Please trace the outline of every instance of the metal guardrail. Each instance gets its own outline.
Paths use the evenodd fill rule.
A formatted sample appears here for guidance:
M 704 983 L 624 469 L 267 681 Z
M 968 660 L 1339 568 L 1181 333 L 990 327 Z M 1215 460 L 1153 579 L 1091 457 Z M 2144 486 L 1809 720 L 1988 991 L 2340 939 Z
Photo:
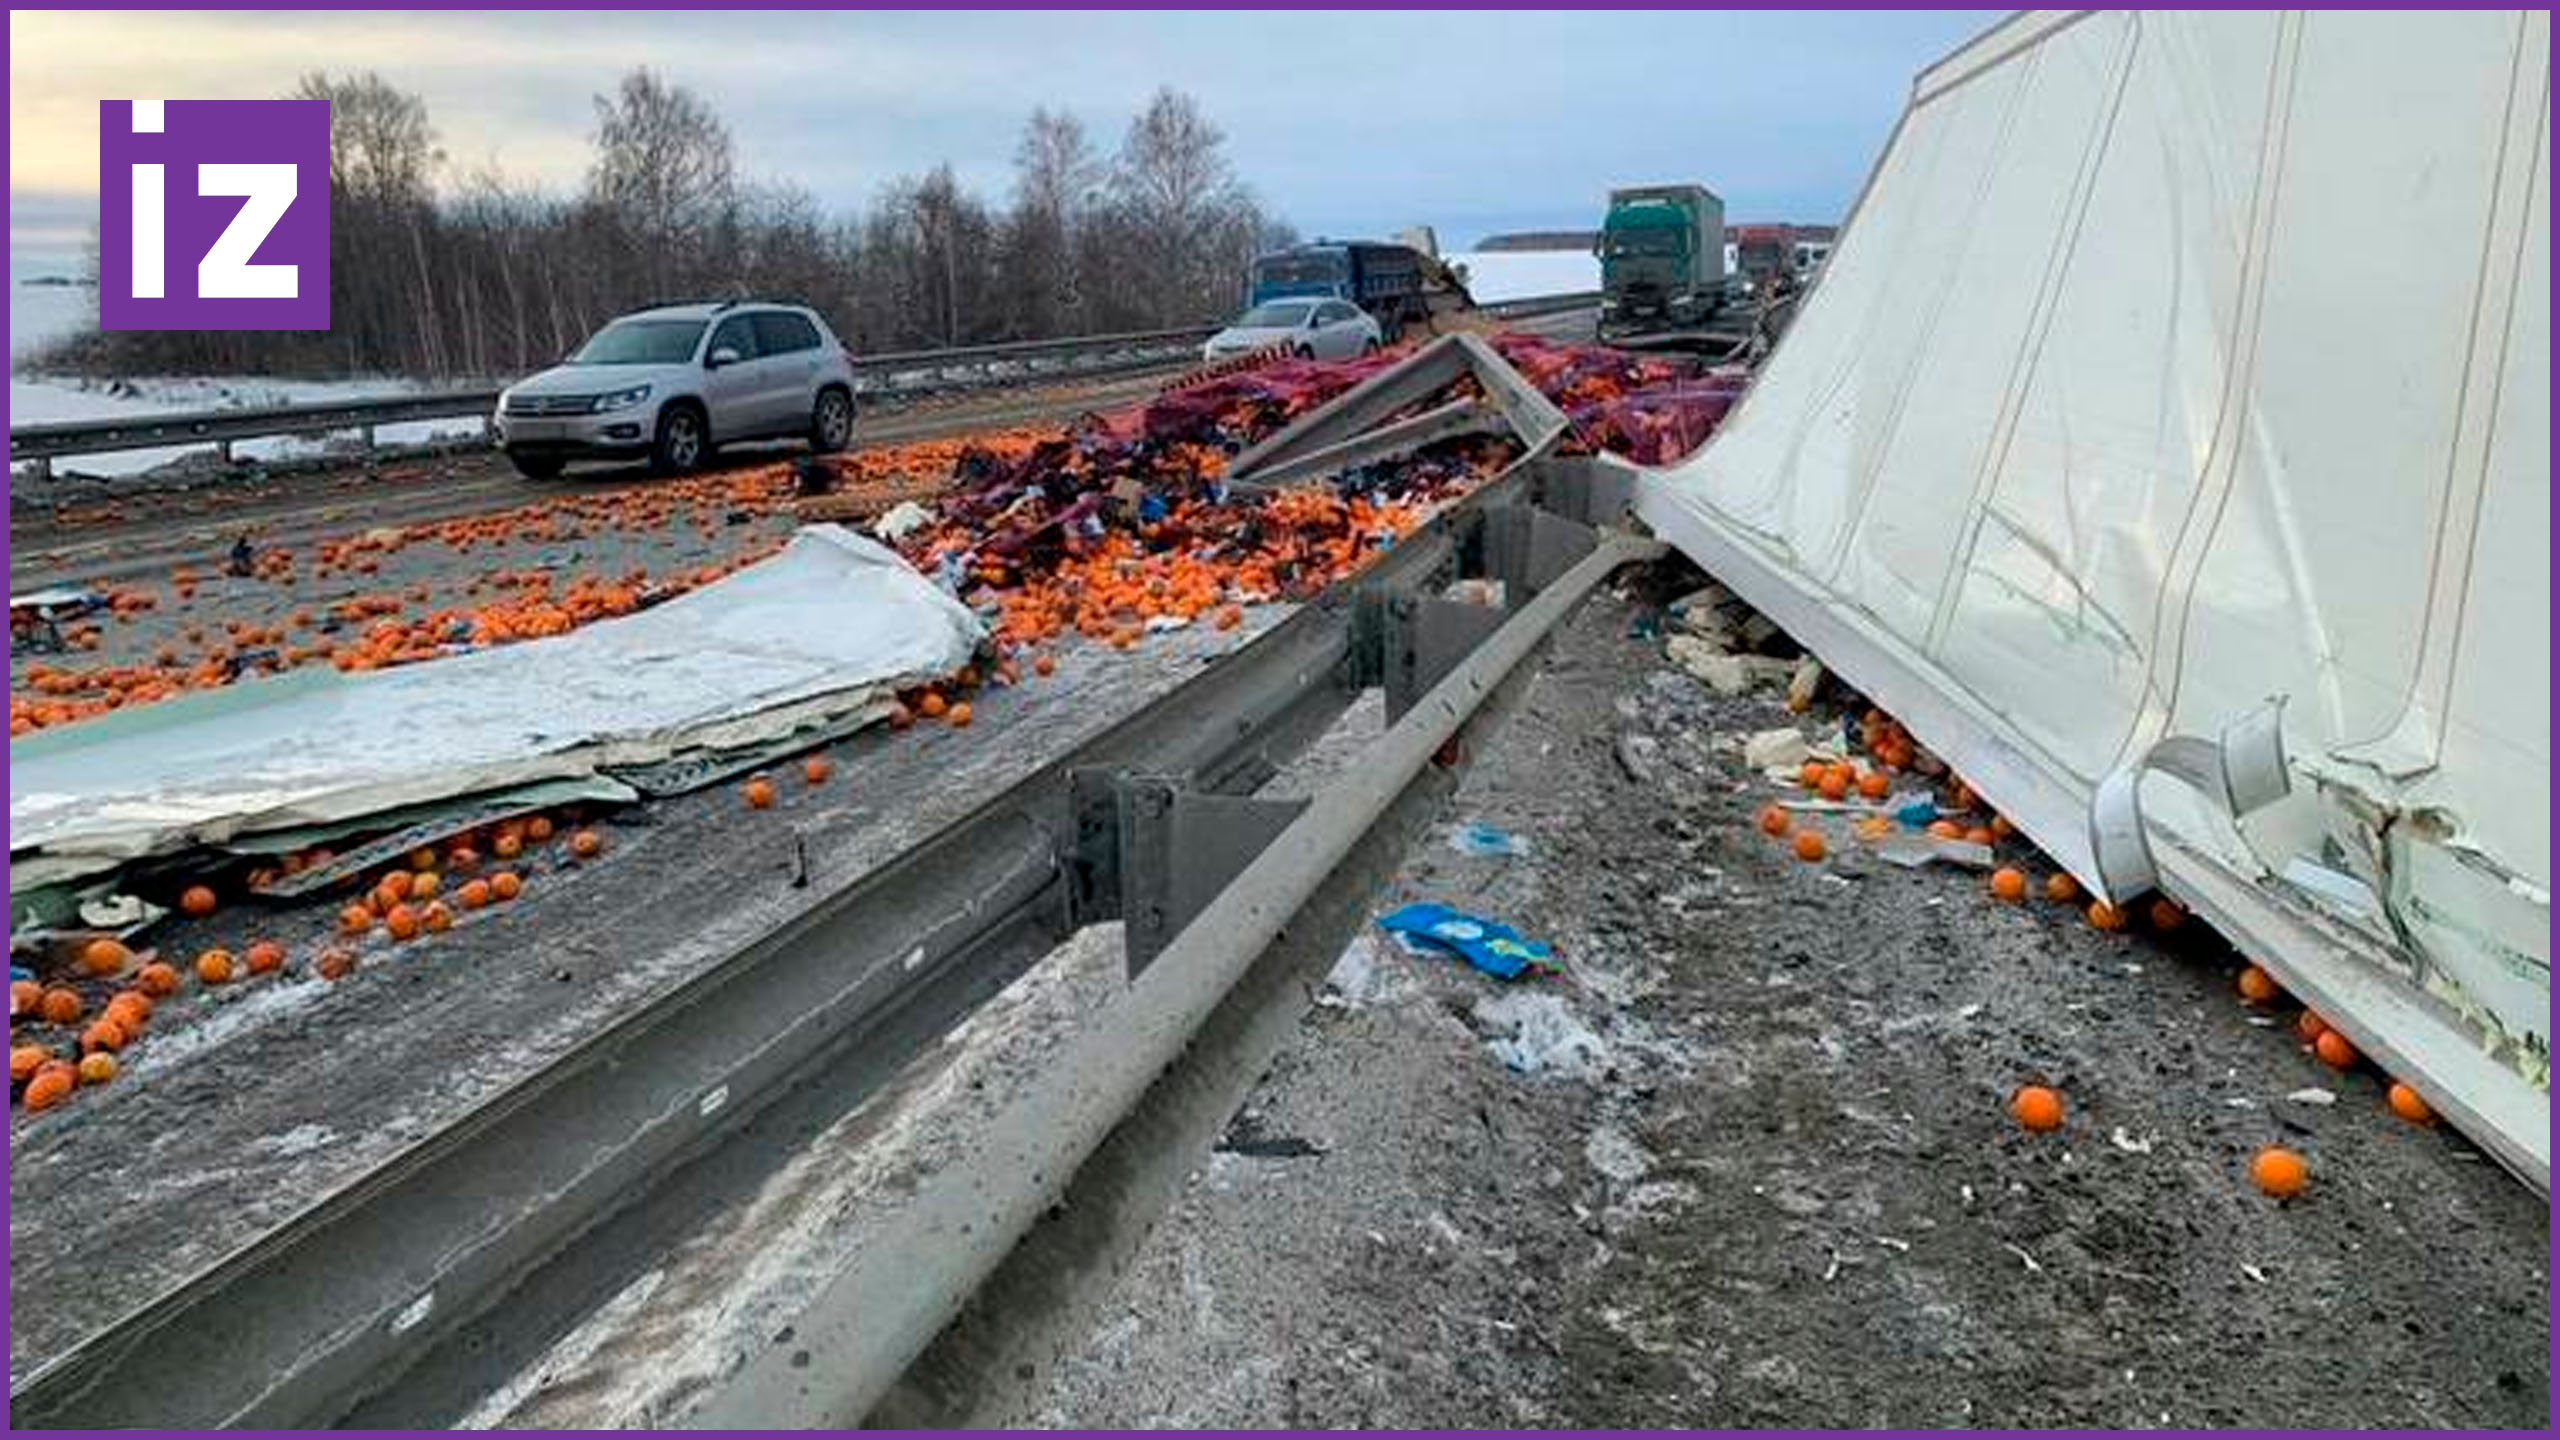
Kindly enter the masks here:
M 242 440 L 346 431 L 360 432 L 369 453 L 379 426 L 464 417 L 487 419 L 495 409 L 499 390 L 469 389 L 422 395 L 28 425 L 9 429 L 9 460 L 35 462 L 39 478 L 49 478 L 52 461 L 73 456 L 191 445 L 215 445 L 228 461 L 230 444 Z M 1202 326 L 1168 330 L 866 355 L 854 358 L 858 389 L 870 396 L 916 396 L 962 389 L 1022 384 L 1055 376 L 1117 373 L 1193 356 L 1196 347 L 1219 327 Z M 1597 293 L 1520 299 L 1479 308 L 1502 318 L 1517 318 L 1578 308 L 1596 302 Z
M 324 1424 L 398 1379 L 434 1343 L 472 1344 L 468 1326 L 519 1288 L 545 1283 L 543 1267 L 607 1214 L 642 1203 L 684 1163 L 721 1165 L 721 1149 L 799 1085 L 851 1098 L 886 1080 L 889 1071 L 1081 925 L 1127 914 L 1133 882 L 1119 795 L 1133 777 L 1168 780 L 1213 805 L 1241 803 L 1315 739 L 1368 687 L 1384 688 L 1392 716 L 1422 706 L 1473 647 L 1453 641 L 1433 595 L 1475 556 L 1525 608 L 1597 542 L 1597 532 L 1541 503 L 1589 507 L 1594 490 L 1515 469 L 1429 521 L 1348 583 L 1319 594 L 1270 630 L 723 962 L 668 993 L 444 1130 L 12 1384 L 13 1426 Z M 155 1384 L 125 1380 L 147 1354 Z M 1208 865 L 1196 846 L 1173 860 Z

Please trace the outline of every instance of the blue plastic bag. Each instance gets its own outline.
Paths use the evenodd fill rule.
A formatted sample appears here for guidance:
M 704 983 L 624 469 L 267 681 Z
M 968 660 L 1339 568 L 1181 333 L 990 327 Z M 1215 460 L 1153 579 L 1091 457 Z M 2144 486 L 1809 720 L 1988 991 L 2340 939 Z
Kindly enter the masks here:
M 1457 956 L 1479 970 L 1503 979 L 1514 979 L 1528 969 L 1553 970 L 1551 945 L 1526 939 L 1511 927 L 1432 903 L 1409 904 L 1376 920 L 1380 928 L 1427 948 Z

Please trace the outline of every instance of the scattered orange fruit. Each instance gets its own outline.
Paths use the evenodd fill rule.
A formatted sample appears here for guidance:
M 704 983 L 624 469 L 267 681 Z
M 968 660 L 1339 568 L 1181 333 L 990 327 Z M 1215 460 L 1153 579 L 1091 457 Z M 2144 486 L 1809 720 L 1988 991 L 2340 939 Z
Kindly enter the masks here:
M 1774 837 L 1783 837 L 1791 830 L 1792 824 L 1789 814 L 1782 806 L 1773 803 L 1763 808 L 1759 813 L 1757 823 L 1762 832 Z
M 2316 1042 L 2321 1034 L 2326 1033 L 2331 1027 L 2312 1010 L 2305 1009 L 2297 1019 L 2297 1031 L 2304 1041 L 2308 1043 Z
M 1859 778 L 1856 788 L 1861 797 L 1872 800 L 1881 800 L 1887 798 L 1890 783 L 1888 775 L 1879 770 L 1870 770 Z
M 119 1065 L 114 1055 L 107 1050 L 101 1049 L 84 1055 L 78 1063 L 76 1071 L 78 1081 L 83 1084 L 100 1085 L 111 1082 L 119 1072 Z
M 281 968 L 286 953 L 281 945 L 269 940 L 260 940 L 249 945 L 244 953 L 244 959 L 248 972 L 254 975 L 271 973 Z
M 747 782 L 742 792 L 746 803 L 752 809 L 766 809 L 771 807 L 775 799 L 775 790 L 769 779 L 758 775 Z
M 2120 910 L 2104 901 L 2094 901 L 2087 908 L 2086 915 L 2089 922 L 2096 929 L 2109 932 L 2121 930 L 2126 922 Z
M 2066 872 L 2056 872 L 2047 878 L 2044 888 L 2047 899 L 2056 902 L 2069 902 L 2078 898 L 2079 888 L 2073 877 Z
M 2182 925 L 2188 916 L 2186 910 L 2174 901 L 2164 897 L 2154 899 L 2149 911 L 2151 923 L 2155 929 L 2164 932 L 2174 931 Z
M 422 922 L 418 912 L 404 902 L 393 907 L 383 918 L 386 932 L 396 941 L 406 941 L 416 938 L 422 931 Z
M 130 1035 L 124 1026 L 112 1018 L 102 1018 L 85 1028 L 80 1037 L 80 1048 L 85 1052 L 99 1050 L 117 1051 L 129 1043 Z
M 1033 661 L 1033 668 L 1036 674 L 1045 677 L 1053 675 L 1056 668 L 1055 658 L 1046 653 L 1036 655 Z
M 1807 760 L 1800 767 L 1798 778 L 1803 787 L 1807 789 L 1819 789 L 1828 768 L 1821 761 Z
M 2322 1062 L 2337 1070 L 2351 1069 L 2358 1061 L 2359 1055 L 2352 1043 L 2339 1031 L 2330 1028 L 2314 1041 L 2314 1053 Z
M 938 718 L 945 714 L 949 704 L 938 691 L 927 690 L 920 699 L 917 708 L 919 713 L 927 718 Z
M 354 953 L 342 946 L 331 946 L 324 949 L 317 958 L 316 967 L 319 974 L 324 980 L 337 981 L 354 972 L 356 961 Z
M 410 898 L 418 900 L 431 899 L 440 893 L 442 881 L 436 872 L 422 869 L 414 874 L 409 889 Z
M 831 760 L 822 755 L 809 757 L 803 761 L 802 771 L 806 784 L 816 785 L 825 783 L 832 775 L 833 767 Z
M 164 997 L 174 994 L 179 987 L 179 974 L 173 966 L 162 962 L 154 962 L 144 966 L 136 975 L 136 983 L 147 996 Z
M 76 1072 L 69 1066 L 40 1070 L 28 1083 L 24 1093 L 25 1108 L 31 1112 L 43 1111 L 58 1103 L 74 1089 Z
M 454 922 L 453 912 L 441 901 L 430 901 L 420 913 L 420 921 L 426 932 L 439 933 L 449 930 Z
M 492 853 L 500 859 L 515 859 L 521 854 L 523 843 L 522 836 L 514 832 L 502 832 L 494 837 L 491 845 Z
M 2272 1003 L 2281 995 L 2281 989 L 2269 974 L 2257 965 L 2252 964 L 2244 967 L 2236 979 L 2236 988 L 2244 1000 L 2253 1005 L 2264 1005 Z
M 229 951 L 215 947 L 202 953 L 194 961 L 194 969 L 199 981 L 211 987 L 228 983 L 234 976 L 234 960 Z
M 110 938 L 101 938 L 89 942 L 81 951 L 80 964 L 82 971 L 90 976 L 103 977 L 120 974 L 133 958 L 132 952 L 120 942 Z
M 1938 819 L 1928 826 L 1928 833 L 1939 838 L 1953 840 L 1963 839 L 1964 827 L 1952 819 Z
M 343 908 L 340 915 L 340 930 L 346 934 L 360 935 L 370 932 L 375 920 L 374 912 L 365 905 L 350 905 Z
M 590 859 L 600 854 L 603 846 L 600 834 L 594 830 L 581 828 L 572 834 L 569 841 L 569 848 L 573 856 L 580 859 Z
M 435 855 L 432 847 L 420 847 L 412 851 L 407 858 L 407 867 L 413 871 L 430 871 L 435 865 Z
M 2435 1116 L 2430 1106 L 2414 1089 L 2405 1083 L 2394 1081 L 2387 1091 L 2387 1105 L 2397 1117 L 2414 1124 L 2425 1125 L 2433 1123 Z
M 2269 1146 L 2258 1152 L 2251 1162 L 2250 1171 L 2253 1182 L 2266 1194 L 2277 1199 L 2290 1199 L 2301 1192 L 2307 1182 L 2307 1166 L 2299 1154 L 2283 1147 Z
M 409 897 L 414 878 L 409 871 L 394 870 L 385 874 L 376 888 L 376 894 L 386 898 L 389 903 L 379 907 L 386 910 Z
M 501 871 L 490 877 L 490 887 L 493 898 L 499 901 L 513 900 L 523 891 L 523 879 L 513 871 Z
M 1826 801 L 1844 801 L 1850 788 L 1849 778 L 1843 774 L 1840 767 L 1833 767 L 1825 770 L 1817 786 L 1817 791 Z
M 1994 897 L 2002 901 L 2015 903 L 2024 899 L 2028 890 L 2024 874 L 2013 868 L 2004 867 L 1993 871 L 1989 881 L 1990 891 Z
M 973 711 L 971 704 L 965 700 L 949 706 L 947 720 L 953 728 L 966 728 L 972 723 Z
M 31 979 L 19 979 L 11 981 L 10 992 L 10 1012 L 13 1020 L 20 1014 L 32 1012 L 41 1000 L 43 988 L 39 983 Z
M 465 910 L 481 909 L 491 901 L 491 886 L 487 880 L 476 878 L 459 887 L 456 898 Z
M 69 1024 L 77 1021 L 85 1009 L 85 1004 L 77 992 L 65 987 L 55 987 L 44 992 L 37 1010 L 43 1020 L 57 1024 Z
M 1988 847 L 1995 845 L 1998 838 L 1988 826 L 1976 826 L 1966 829 L 1962 838 L 1970 843 Z
M 892 703 L 886 718 L 889 726 L 894 732 L 910 729 L 914 722 L 914 714 L 903 703 Z
M 526 839 L 538 843 L 548 841 L 555 831 L 554 823 L 549 817 L 542 815 L 534 815 L 527 820 L 523 832 Z
M 1817 830 L 1807 829 L 1796 832 L 1792 844 L 1793 851 L 1801 861 L 1817 862 L 1825 858 L 1827 847 L 1821 834 Z
M 2016 833 L 2014 824 L 2004 815 L 1994 815 L 1988 827 L 1997 839 L 2007 839 Z
M 215 893 L 208 887 L 200 884 L 188 887 L 180 894 L 179 905 L 183 912 L 192 917 L 201 918 L 211 915 L 217 907 L 218 902 Z
M 12 1045 L 10 1052 L 10 1079 L 12 1084 L 22 1083 L 31 1078 L 42 1065 L 52 1058 L 52 1052 L 43 1046 L 32 1044 Z
M 2025 1129 L 2038 1132 L 2049 1132 L 2060 1128 L 2064 1121 L 2064 1104 L 2058 1092 L 2041 1085 L 2026 1085 L 2014 1091 L 2009 1104 L 2009 1112 Z

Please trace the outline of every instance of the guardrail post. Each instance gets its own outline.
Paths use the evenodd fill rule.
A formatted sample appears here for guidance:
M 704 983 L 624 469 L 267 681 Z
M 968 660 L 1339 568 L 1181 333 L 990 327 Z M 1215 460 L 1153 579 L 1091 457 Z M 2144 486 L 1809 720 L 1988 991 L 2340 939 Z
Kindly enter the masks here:
M 233 441 L 228 438 L 216 441 L 217 455 L 223 467 L 227 469 L 232 467 L 234 463 Z

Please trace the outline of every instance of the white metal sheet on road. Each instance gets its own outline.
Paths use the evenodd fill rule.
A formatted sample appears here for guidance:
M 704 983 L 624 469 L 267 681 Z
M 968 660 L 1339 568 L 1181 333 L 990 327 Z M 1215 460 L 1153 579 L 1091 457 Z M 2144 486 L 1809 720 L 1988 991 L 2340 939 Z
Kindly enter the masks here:
M 1899 714 L 2084 881 L 2108 878 L 2101 815 L 2133 795 L 2156 876 L 2474 1133 L 2547 1187 L 2549 975 L 2548 16 L 2512 13 L 2028 13 L 2014 17 L 1923 74 L 1812 300 L 1736 415 L 1701 453 L 1650 478 L 1641 513 Z M 2144 763 L 2171 736 L 2209 744 L 2279 696 L 2289 794 L 2257 808 L 2224 804 Z
M 9 769 L 12 884 L 21 888 L 108 869 L 120 860 L 263 830 L 333 821 L 409 805 L 680 756 L 746 747 L 886 705 L 895 688 L 948 674 L 967 662 L 983 630 L 976 616 L 885 548 L 834 525 L 806 527 L 783 553 L 660 606 L 556 636 L 368 674 L 299 673 L 228 687 L 16 740 Z

